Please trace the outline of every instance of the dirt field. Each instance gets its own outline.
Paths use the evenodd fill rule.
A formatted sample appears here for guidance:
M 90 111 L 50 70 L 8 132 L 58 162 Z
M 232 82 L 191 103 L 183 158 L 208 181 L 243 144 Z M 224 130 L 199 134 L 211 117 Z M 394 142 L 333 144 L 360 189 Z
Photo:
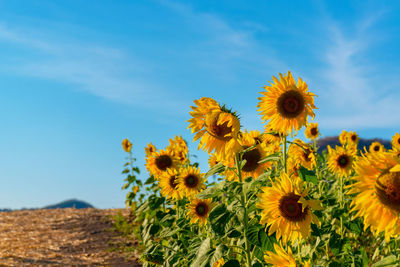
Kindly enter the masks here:
M 129 211 L 121 209 L 111 209 L 107 210 L 91 209 L 59 209 L 55 210 L 43 210 L 0 212 L 0 266 L 115 266 L 141 266 L 136 261 L 136 257 L 125 258 L 121 253 L 111 252 L 113 245 L 121 240 L 117 233 L 110 230 L 112 225 L 111 216 L 121 212 L 127 216 Z

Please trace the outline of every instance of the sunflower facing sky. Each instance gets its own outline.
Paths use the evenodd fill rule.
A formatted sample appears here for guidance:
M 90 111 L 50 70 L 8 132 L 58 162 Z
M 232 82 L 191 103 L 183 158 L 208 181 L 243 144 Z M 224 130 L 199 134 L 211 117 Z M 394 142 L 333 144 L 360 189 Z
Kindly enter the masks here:
M 245 150 L 250 147 L 255 146 L 254 148 L 248 151 L 243 153 L 242 160 L 247 160 L 242 169 L 242 178 L 243 180 L 250 176 L 256 179 L 260 175 L 266 170 L 272 166 L 270 162 L 259 163 L 259 161 L 266 157 L 268 152 L 267 153 L 266 145 L 262 141 L 261 133 L 258 131 L 253 131 L 247 132 L 247 130 L 240 135 L 238 140 L 243 150 Z M 226 179 L 230 181 L 234 180 L 238 181 L 238 178 L 234 172 L 234 171 L 228 169 L 226 172 Z M 235 164 L 234 157 L 230 157 L 229 161 L 225 162 L 225 166 L 234 167 Z
M 177 168 L 177 161 L 173 153 L 170 149 L 165 149 L 167 150 L 159 150 L 158 152 L 154 152 L 150 155 L 146 157 L 146 167 L 147 169 L 150 173 L 152 175 L 157 179 L 159 179 L 160 175 L 164 172 L 169 168 Z
M 386 149 L 385 148 L 380 142 L 376 141 L 372 143 L 369 148 L 369 152 L 371 153 L 384 152 Z
M 344 149 L 346 148 L 340 146 L 336 146 L 336 149 L 332 149 L 329 145 L 327 146 L 328 150 L 328 156 L 327 161 L 328 169 L 333 172 L 337 174 L 340 177 L 346 177 L 350 175 L 353 169 L 353 165 L 355 161 L 356 156 L 353 149 Z
M 275 252 L 271 251 L 266 251 L 264 257 L 265 262 L 274 266 L 279 267 L 296 267 L 296 261 L 293 255 L 291 248 L 289 246 L 287 252 L 283 249 L 282 245 L 279 245 L 275 243 L 274 248 Z
M 318 127 L 318 123 L 309 123 L 306 128 L 305 133 L 306 138 L 313 140 L 318 138 L 320 135 L 319 129 Z
M 177 188 L 181 195 L 184 196 L 189 197 L 189 198 L 194 196 L 205 188 L 204 178 L 204 174 L 200 173 L 200 169 L 193 166 L 187 166 L 189 167 L 180 168 L 179 173 L 179 177 L 177 182 L 178 184 Z
M 123 148 L 126 152 L 130 152 L 131 150 L 132 144 L 128 139 L 124 139 L 122 142 L 122 146 Z
M 313 109 L 316 109 L 314 102 L 314 94 L 308 91 L 307 85 L 300 77 L 296 83 L 290 71 L 287 75 L 279 73 L 279 80 L 273 76 L 272 78 L 274 83 L 270 82 L 271 86 L 265 86 L 266 91 L 260 92 L 263 96 L 258 98 L 260 101 L 257 106 L 263 121 L 268 121 L 266 127 L 287 135 L 290 132 L 293 136 L 293 132 L 297 133 L 299 129 L 307 124 L 308 116 L 315 117 Z
M 317 217 L 312 213 L 311 209 L 316 210 L 322 209 L 318 200 L 312 200 L 306 199 L 308 192 L 304 182 L 299 178 L 294 176 L 290 178 L 286 173 L 281 172 L 280 177 L 273 183 L 271 187 L 263 187 L 262 192 L 259 196 L 258 208 L 262 209 L 260 224 L 266 224 L 266 228 L 269 228 L 268 233 L 270 235 L 276 233 L 277 240 L 282 238 L 282 242 L 292 241 L 305 239 L 310 235 L 311 223 L 319 225 L 320 224 Z
M 187 121 L 191 124 L 187 127 L 190 128 L 192 133 L 196 133 L 193 139 L 194 141 L 201 140 L 197 149 L 201 148 L 209 154 L 215 151 L 215 153 L 223 157 L 227 154 L 232 155 L 241 148 L 237 141 L 237 137 L 240 130 L 240 122 L 237 115 L 224 107 L 222 107 L 214 100 L 210 98 L 202 98 L 193 102 L 198 106 L 192 106 L 193 111 L 189 113 L 193 117 Z
M 190 219 L 191 223 L 199 223 L 199 225 L 204 225 L 207 223 L 207 219 L 210 212 L 213 207 L 212 203 L 212 199 L 192 199 L 192 201 L 186 205 L 188 210 L 187 215 Z
M 400 151 L 400 134 L 398 133 L 396 133 L 392 138 L 391 145 L 392 143 L 392 148 Z
M 372 230 L 376 235 L 383 231 L 387 242 L 391 239 L 389 238 L 400 235 L 400 165 L 392 153 L 384 152 L 379 153 L 374 153 L 364 154 L 355 165 L 356 176 L 351 179 L 356 182 L 348 186 L 350 189 L 348 194 L 356 194 L 352 201 L 352 211 L 356 212 L 355 216 L 364 218 L 365 229 L 370 226 Z
M 181 199 L 182 197 L 180 191 L 178 191 L 178 173 L 176 169 L 167 169 L 166 171 L 162 173 L 159 180 L 160 180 L 161 194 L 165 197 L 175 199 Z

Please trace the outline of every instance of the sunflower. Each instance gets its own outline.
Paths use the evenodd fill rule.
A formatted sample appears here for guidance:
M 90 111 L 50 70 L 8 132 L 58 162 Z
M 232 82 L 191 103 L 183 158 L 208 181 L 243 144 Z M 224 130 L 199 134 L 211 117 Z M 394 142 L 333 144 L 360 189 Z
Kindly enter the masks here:
M 306 126 L 305 134 L 306 138 L 313 140 L 319 137 L 320 135 L 319 129 L 318 127 L 318 123 L 311 123 Z
M 149 143 L 145 148 L 145 153 L 147 157 L 151 155 L 155 152 L 156 152 L 156 147 L 151 143 Z
M 242 156 L 242 160 L 246 160 L 246 162 L 242 168 L 241 173 L 243 180 L 249 177 L 257 178 L 260 175 L 267 169 L 268 169 L 272 166 L 270 162 L 259 163 L 259 161 L 266 157 L 268 154 L 265 143 L 262 142 L 261 132 L 257 131 L 253 131 L 247 132 L 247 130 L 240 135 L 238 141 L 242 148 L 242 151 L 244 151 L 251 147 L 256 146 L 250 150 L 243 153 Z M 238 177 L 233 170 L 227 169 L 226 172 L 226 179 L 230 181 L 233 180 L 239 181 Z M 228 161 L 224 162 L 224 165 L 231 167 L 234 167 L 235 164 L 234 157 L 231 157 Z
M 352 150 L 346 149 L 343 147 L 336 146 L 336 149 L 332 149 L 328 144 L 328 157 L 327 161 L 328 169 L 336 173 L 341 177 L 345 177 L 350 175 L 352 170 L 353 170 L 353 166 L 355 159 L 355 152 Z
M 287 252 L 283 249 L 282 244 L 279 245 L 275 243 L 274 248 L 275 252 L 270 251 L 266 251 L 264 258 L 265 262 L 274 266 L 279 267 L 296 267 L 296 261 L 293 255 L 292 251 L 290 247 L 288 247 L 288 252 Z
M 178 173 L 176 169 L 168 169 L 160 175 L 160 180 L 161 194 L 166 197 L 168 198 L 177 199 L 182 199 L 181 194 L 178 190 Z
M 215 263 L 214 261 L 213 267 L 222 267 L 225 263 L 224 258 L 222 258 L 218 259 Z
M 392 143 L 392 148 L 400 151 L 400 134 L 398 133 L 396 133 L 392 138 L 391 145 Z
M 306 199 L 308 193 L 308 189 L 304 188 L 305 184 L 300 178 L 293 176 L 291 179 L 286 173 L 281 172 L 280 177 L 273 183 L 271 187 L 263 187 L 262 190 L 264 192 L 259 195 L 260 201 L 255 205 L 262 210 L 260 224 L 266 224 L 267 229 L 269 226 L 268 235 L 272 235 L 275 231 L 277 240 L 282 239 L 283 242 L 299 240 L 307 238 L 310 235 L 311 223 L 319 225 L 320 224 L 316 216 L 312 213 L 311 209 L 317 210 L 321 209 L 319 200 L 310 200 Z
M 187 216 L 191 218 L 190 221 L 192 223 L 199 223 L 199 225 L 204 225 L 207 223 L 207 219 L 210 212 L 213 207 L 212 203 L 212 199 L 192 199 L 191 202 L 186 205 L 187 209 L 189 209 Z
M 181 165 L 185 164 L 188 160 L 188 149 L 186 141 L 180 136 L 175 136 L 175 138 L 173 139 L 169 139 L 169 141 L 170 145 L 168 147 L 172 152 L 175 157 L 179 162 Z
M 342 146 L 345 146 L 347 144 L 348 132 L 344 130 L 343 130 L 341 134 L 339 136 L 339 141 Z
M 165 149 L 167 150 L 159 150 L 158 152 L 154 152 L 150 155 L 146 157 L 146 167 L 147 169 L 150 173 L 152 175 L 157 179 L 159 179 L 160 175 L 164 172 L 169 168 L 177 168 L 177 160 L 174 156 L 173 152 L 169 149 Z
M 397 236 L 400 234 L 400 219 L 399 215 L 400 209 L 400 165 L 392 153 L 384 152 L 364 154 L 355 165 L 356 176 L 351 178 L 356 182 L 348 186 L 350 189 L 348 194 L 356 194 L 351 203 L 352 208 L 351 211 L 356 211 L 355 217 L 363 217 L 365 230 L 369 225 L 372 231 L 377 235 L 384 230 L 385 240 L 389 243 L 390 237 Z
M 269 127 L 276 131 L 287 135 L 289 131 L 293 136 L 293 131 L 297 132 L 302 126 L 307 124 L 307 120 L 308 116 L 315 117 L 313 109 L 316 109 L 314 102 L 314 94 L 308 91 L 307 84 L 299 77 L 297 84 L 289 71 L 287 75 L 279 74 L 280 80 L 273 76 L 274 83 L 271 83 L 271 86 L 265 86 L 266 92 L 260 92 L 263 96 L 258 98 L 260 101 L 257 106 L 259 109 L 263 121 L 269 121 L 266 127 Z
M 199 106 L 191 108 L 195 111 L 189 113 L 194 117 L 187 121 L 191 124 L 187 127 L 191 129 L 192 133 L 196 133 L 193 140 L 196 141 L 200 139 L 198 149 L 202 148 L 205 151 L 209 153 L 214 152 L 222 156 L 234 154 L 240 147 L 236 140 L 240 129 L 240 122 L 236 113 L 219 106 L 216 101 L 210 98 L 201 98 L 203 99 L 193 101 Z
M 131 152 L 132 144 L 128 139 L 124 139 L 122 142 L 122 146 L 125 151 L 127 152 Z
M 201 174 L 199 168 L 197 168 L 193 166 L 189 166 L 184 168 L 180 168 L 179 172 L 180 174 L 178 178 L 178 184 L 177 188 L 180 193 L 182 196 L 191 197 L 195 195 L 204 189 L 205 189 L 204 178 L 204 174 Z
M 356 132 L 349 132 L 347 133 L 347 137 L 348 145 L 349 145 L 353 147 L 357 147 L 359 140 L 359 138 Z
M 306 168 L 310 170 L 312 170 L 316 165 L 316 159 L 314 151 L 312 147 L 301 140 L 299 139 L 295 139 L 289 147 L 288 152 L 297 164 L 297 165 L 301 165 Z
M 369 148 L 369 152 L 371 153 L 384 152 L 386 150 L 384 146 L 379 142 L 376 141 L 372 143 Z

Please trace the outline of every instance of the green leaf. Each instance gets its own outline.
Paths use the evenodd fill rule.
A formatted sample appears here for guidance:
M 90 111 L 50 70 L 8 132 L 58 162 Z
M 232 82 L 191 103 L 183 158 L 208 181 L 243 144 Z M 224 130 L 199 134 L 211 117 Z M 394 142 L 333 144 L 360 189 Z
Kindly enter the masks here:
M 300 166 L 299 171 L 299 177 L 304 181 L 310 182 L 316 184 L 318 184 L 318 180 L 316 175 L 315 172 L 316 171 L 309 170 L 302 166 Z
M 155 181 L 154 176 L 150 176 L 145 182 L 145 185 L 153 184 Z
M 368 266 L 369 261 L 366 251 L 364 247 L 361 247 L 360 249 L 362 258 L 362 262 L 364 267 Z
M 219 173 L 225 170 L 225 167 L 221 162 L 215 165 L 205 174 L 205 178 L 206 178 L 213 175 L 217 173 Z
M 396 266 L 396 263 L 398 263 L 396 256 L 392 255 L 390 255 L 375 263 L 370 266 L 373 267 L 377 267 L 392 266 Z
M 221 267 L 240 267 L 240 265 L 239 261 L 235 259 L 232 259 L 228 261 Z
M 268 161 L 279 161 L 281 159 L 280 154 L 278 151 L 277 153 L 276 153 L 269 155 L 266 157 L 262 159 L 257 163 L 261 164 L 264 163 Z
M 232 230 L 226 235 L 230 238 L 236 238 L 241 236 L 243 234 L 235 229 Z
M 202 199 L 213 198 L 219 194 L 222 193 L 222 188 L 224 187 L 225 183 L 225 181 L 222 181 L 218 184 L 213 186 L 206 189 L 202 191 L 198 194 L 196 196 L 197 198 Z
M 252 267 L 263 267 L 264 265 L 258 262 L 257 262 L 253 264 Z
M 215 233 L 221 235 L 225 235 L 225 227 L 229 220 L 231 219 L 232 215 L 227 209 L 225 205 L 221 204 L 217 206 L 210 212 L 209 217 L 210 223 L 212 228 Z
M 208 262 L 207 257 L 209 256 L 208 253 L 208 252 L 210 248 L 210 238 L 206 238 L 201 244 L 198 249 L 196 255 L 197 255 L 195 259 L 191 264 L 190 266 L 195 267 L 199 267 L 203 266 Z

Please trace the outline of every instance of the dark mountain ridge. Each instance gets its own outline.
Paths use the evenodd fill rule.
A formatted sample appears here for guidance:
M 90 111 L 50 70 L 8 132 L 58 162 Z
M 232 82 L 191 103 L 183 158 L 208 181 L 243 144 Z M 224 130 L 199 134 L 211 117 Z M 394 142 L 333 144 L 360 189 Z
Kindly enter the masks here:
M 70 199 L 58 203 L 46 206 L 42 208 L 22 208 L 18 210 L 28 210 L 47 209 L 68 208 L 82 209 L 87 208 L 95 208 L 92 205 L 84 201 L 79 200 L 75 199 Z M 12 209 L 8 209 L 6 208 L 4 209 L 0 209 L 0 212 L 5 212 L 12 211 Z

